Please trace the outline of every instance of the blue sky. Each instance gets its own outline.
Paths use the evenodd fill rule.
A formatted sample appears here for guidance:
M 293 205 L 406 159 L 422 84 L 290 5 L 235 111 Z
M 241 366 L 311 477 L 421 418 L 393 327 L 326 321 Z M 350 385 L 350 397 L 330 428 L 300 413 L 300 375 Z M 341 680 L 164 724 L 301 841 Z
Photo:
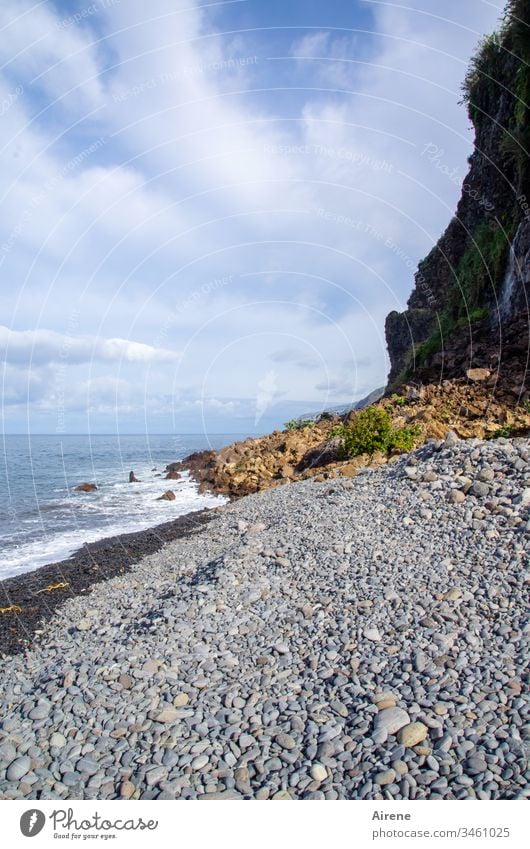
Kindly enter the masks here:
M 2 124 L 0 251 L 0 344 L 3 372 L 2 417 L 5 431 L 66 432 L 265 432 L 296 414 L 353 401 L 385 382 L 388 366 L 383 328 L 387 312 L 405 307 L 417 263 L 435 243 L 454 212 L 473 139 L 458 91 L 470 56 L 480 37 L 494 28 L 502 8 L 502 0 L 431 0 L 323 2 L 267 2 L 197 3 L 192 0 L 3 1 L 0 11 L 0 112 Z

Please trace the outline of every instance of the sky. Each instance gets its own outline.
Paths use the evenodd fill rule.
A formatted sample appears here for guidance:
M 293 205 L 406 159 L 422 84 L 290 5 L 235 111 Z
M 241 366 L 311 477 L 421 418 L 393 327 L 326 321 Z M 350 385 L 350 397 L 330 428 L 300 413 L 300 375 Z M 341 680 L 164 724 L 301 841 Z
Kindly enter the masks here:
M 237 0 L 199 3 L 194 0 L 48 0 L 2 0 L 0 11 L 0 195 L 0 362 L 2 370 L 2 427 L 5 432 L 66 433 L 264 433 L 301 414 L 354 402 L 385 382 L 389 367 L 384 336 L 385 315 L 406 307 L 417 263 L 435 244 L 454 212 L 474 138 L 459 91 L 469 59 L 481 38 L 497 26 L 503 0 Z

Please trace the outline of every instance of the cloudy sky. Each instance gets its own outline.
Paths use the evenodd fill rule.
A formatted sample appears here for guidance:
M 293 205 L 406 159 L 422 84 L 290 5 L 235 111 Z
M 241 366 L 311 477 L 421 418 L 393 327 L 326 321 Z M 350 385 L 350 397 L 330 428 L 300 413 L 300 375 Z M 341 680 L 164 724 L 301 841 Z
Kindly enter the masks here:
M 0 223 L 0 361 L 3 369 L 2 416 L 5 431 L 64 432 L 264 432 L 301 413 L 353 401 L 384 383 L 388 368 L 383 328 L 387 312 L 405 307 L 417 262 L 437 240 L 453 213 L 472 146 L 472 134 L 459 94 L 467 63 L 480 37 L 496 27 L 503 0 L 238 0 L 200 3 L 195 0 L 2 0 L 0 11 L 1 218 Z

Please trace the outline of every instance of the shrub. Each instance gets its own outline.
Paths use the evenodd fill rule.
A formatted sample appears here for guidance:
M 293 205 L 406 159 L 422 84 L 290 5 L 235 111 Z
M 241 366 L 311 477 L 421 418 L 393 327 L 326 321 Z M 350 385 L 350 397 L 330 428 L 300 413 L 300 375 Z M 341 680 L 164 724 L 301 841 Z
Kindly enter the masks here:
M 420 434 L 420 428 L 416 425 L 399 428 L 393 427 L 390 413 L 383 408 L 373 407 L 368 407 L 358 413 L 350 424 L 339 426 L 333 429 L 333 435 L 342 437 L 344 444 L 344 451 L 347 456 L 356 456 L 364 453 L 372 456 L 378 451 L 385 453 L 394 450 L 405 452 L 412 450 Z
M 398 428 L 392 430 L 389 448 L 391 450 L 396 450 L 405 453 L 411 452 L 415 446 L 421 434 L 421 428 L 417 425 L 411 425 Z
M 295 431 L 304 429 L 314 427 L 315 423 L 313 420 L 308 419 L 304 420 L 300 419 L 294 419 L 285 423 L 284 428 L 289 431 Z

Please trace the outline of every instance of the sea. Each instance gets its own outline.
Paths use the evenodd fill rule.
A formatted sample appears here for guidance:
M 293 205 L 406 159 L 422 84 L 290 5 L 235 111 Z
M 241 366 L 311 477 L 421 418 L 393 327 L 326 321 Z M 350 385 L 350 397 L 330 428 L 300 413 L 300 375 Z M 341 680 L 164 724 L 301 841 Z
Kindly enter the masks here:
M 199 493 L 197 485 L 185 474 L 179 481 L 163 479 L 166 464 L 180 460 L 194 451 L 220 448 L 242 438 L 242 434 L 202 435 L 61 435 L 0 435 L 0 580 L 67 558 L 85 543 L 124 533 L 143 530 L 193 511 L 220 505 L 227 501 L 223 497 Z M 83 482 L 95 483 L 99 489 L 92 493 L 75 492 L 75 487 Z M 169 488 L 175 493 L 175 501 L 156 501 Z M 129 471 L 133 470 L 140 483 L 129 483 Z

